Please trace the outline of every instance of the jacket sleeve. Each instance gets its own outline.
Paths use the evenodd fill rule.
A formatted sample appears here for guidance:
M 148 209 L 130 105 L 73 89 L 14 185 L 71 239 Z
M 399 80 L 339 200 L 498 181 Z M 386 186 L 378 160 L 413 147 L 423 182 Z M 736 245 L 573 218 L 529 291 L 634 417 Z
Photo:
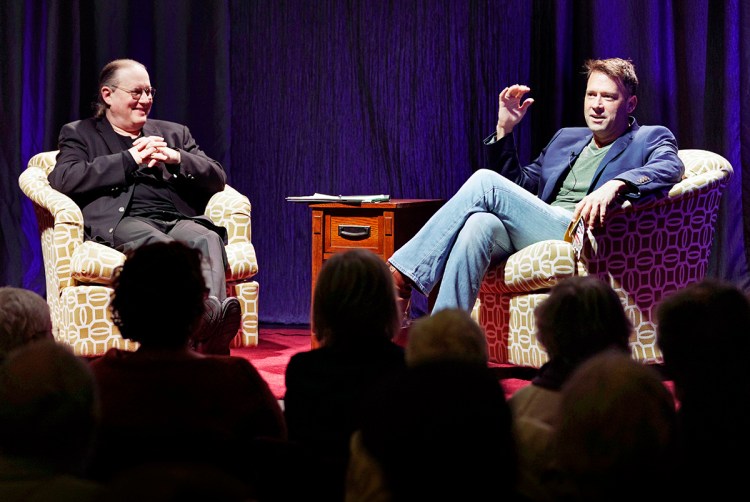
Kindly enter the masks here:
M 78 197 L 110 191 L 114 192 L 125 189 L 128 184 L 128 177 L 137 169 L 137 165 L 131 155 L 126 151 L 97 156 L 93 154 L 93 145 L 89 144 L 81 133 L 82 121 L 64 125 L 59 133 L 58 144 L 59 151 L 55 167 L 49 174 L 48 179 L 53 188 L 71 197 Z
M 660 126 L 642 126 L 638 132 L 644 136 L 642 140 L 642 158 L 636 160 L 632 168 L 619 173 L 613 178 L 627 182 L 631 189 L 624 197 L 633 200 L 638 199 L 644 196 L 668 190 L 675 184 L 681 181 L 684 174 L 684 165 L 678 155 L 678 149 L 675 137 L 668 128 Z
M 168 145 L 180 152 L 181 162 L 177 165 L 166 165 L 165 167 L 174 178 L 177 185 L 185 185 L 192 192 L 202 192 L 204 197 L 209 196 L 224 189 L 227 181 L 227 176 L 221 164 L 204 153 L 200 148 L 186 126 L 179 126 L 178 130 L 168 135 L 172 137 L 165 136 Z
M 550 144 L 552 144 L 561 132 L 558 131 L 547 146 L 536 159 L 526 166 L 521 166 L 515 145 L 515 139 L 513 133 L 505 136 L 499 140 L 490 142 L 494 138 L 494 134 L 484 140 L 487 150 L 487 168 L 500 174 L 533 194 L 538 195 L 540 186 L 540 181 L 545 153 Z

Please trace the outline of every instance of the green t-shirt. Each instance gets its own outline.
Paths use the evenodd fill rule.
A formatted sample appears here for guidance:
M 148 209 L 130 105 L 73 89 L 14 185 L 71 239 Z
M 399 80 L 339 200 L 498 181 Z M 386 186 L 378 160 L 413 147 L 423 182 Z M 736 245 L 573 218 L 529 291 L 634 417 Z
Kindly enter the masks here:
M 569 170 L 556 196 L 551 205 L 556 206 L 560 206 L 573 212 L 576 204 L 587 194 L 593 178 L 594 173 L 612 144 L 599 148 L 597 147 L 593 138 L 591 142 L 585 147 L 575 162 Z

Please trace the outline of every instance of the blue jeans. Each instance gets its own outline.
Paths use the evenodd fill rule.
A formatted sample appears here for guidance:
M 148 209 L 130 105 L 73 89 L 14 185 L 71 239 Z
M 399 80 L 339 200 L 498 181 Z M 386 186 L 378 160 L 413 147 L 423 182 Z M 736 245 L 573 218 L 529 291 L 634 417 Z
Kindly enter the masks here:
M 439 281 L 441 286 L 432 312 L 457 307 L 470 311 L 474 306 L 482 280 L 492 262 L 506 258 L 517 250 L 540 241 L 550 239 L 562 239 L 573 215 L 571 211 L 550 205 L 496 172 L 482 169 L 475 172 L 464 184 L 430 219 L 417 234 L 391 256 L 389 262 L 411 280 L 423 294 L 427 295 Z

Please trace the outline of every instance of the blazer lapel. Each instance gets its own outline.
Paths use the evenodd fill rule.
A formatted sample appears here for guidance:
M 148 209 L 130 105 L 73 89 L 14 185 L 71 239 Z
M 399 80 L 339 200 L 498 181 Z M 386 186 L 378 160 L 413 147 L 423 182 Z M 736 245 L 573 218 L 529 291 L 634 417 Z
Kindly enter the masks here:
M 122 151 L 122 146 L 118 137 L 111 125 L 106 119 L 101 119 L 96 122 L 96 128 L 104 140 L 111 154 Z
M 592 181 L 594 182 L 593 186 L 601 174 L 606 168 L 608 164 L 619 156 L 633 141 L 635 134 L 639 127 L 637 123 L 634 119 L 629 130 L 621 136 L 614 142 L 595 172 Z

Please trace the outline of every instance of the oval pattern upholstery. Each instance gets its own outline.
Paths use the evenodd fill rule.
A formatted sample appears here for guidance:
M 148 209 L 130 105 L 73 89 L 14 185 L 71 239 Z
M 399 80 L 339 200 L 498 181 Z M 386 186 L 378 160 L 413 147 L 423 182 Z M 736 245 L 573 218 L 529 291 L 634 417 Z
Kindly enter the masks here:
M 634 326 L 634 333 L 630 344 L 634 358 L 647 363 L 661 363 L 661 355 L 656 343 L 653 309 L 663 296 L 705 277 L 721 196 L 733 173 L 732 167 L 726 159 L 712 152 L 687 148 L 678 152 L 686 167 L 684 179 L 663 196 L 637 205 L 625 204 L 621 209 L 610 212 L 605 227 L 594 230 L 596 249 L 586 240 L 580 257 L 576 257 L 571 244 L 561 240 L 543 241 L 518 251 L 504 262 L 492 267 L 485 276 L 473 314 L 486 331 L 491 363 L 538 367 L 548 360 L 547 355 L 536 339 L 533 309 L 547 296 L 549 288 L 562 278 L 577 274 L 593 274 L 609 282 L 618 293 Z
M 138 344 L 123 339 L 110 317 L 109 303 L 112 290 L 109 286 L 114 270 L 125 261 L 125 255 L 107 246 L 91 241 L 84 241 L 83 218 L 80 209 L 71 199 L 50 187 L 47 177 L 55 165 L 57 151 L 48 151 L 33 156 L 19 178 L 20 187 L 33 203 L 40 234 L 46 281 L 46 298 L 51 310 L 55 338 L 69 344 L 78 355 L 101 355 L 112 346 L 134 351 Z M 228 294 L 238 296 L 242 309 L 242 326 L 232 345 L 236 347 L 258 345 L 258 283 L 250 279 L 258 273 L 257 258 L 251 240 L 251 205 L 248 198 L 227 185 L 223 191 L 216 194 L 209 200 L 205 213 L 213 222 L 226 228 L 228 233 L 227 253 L 229 260 L 227 283 Z

